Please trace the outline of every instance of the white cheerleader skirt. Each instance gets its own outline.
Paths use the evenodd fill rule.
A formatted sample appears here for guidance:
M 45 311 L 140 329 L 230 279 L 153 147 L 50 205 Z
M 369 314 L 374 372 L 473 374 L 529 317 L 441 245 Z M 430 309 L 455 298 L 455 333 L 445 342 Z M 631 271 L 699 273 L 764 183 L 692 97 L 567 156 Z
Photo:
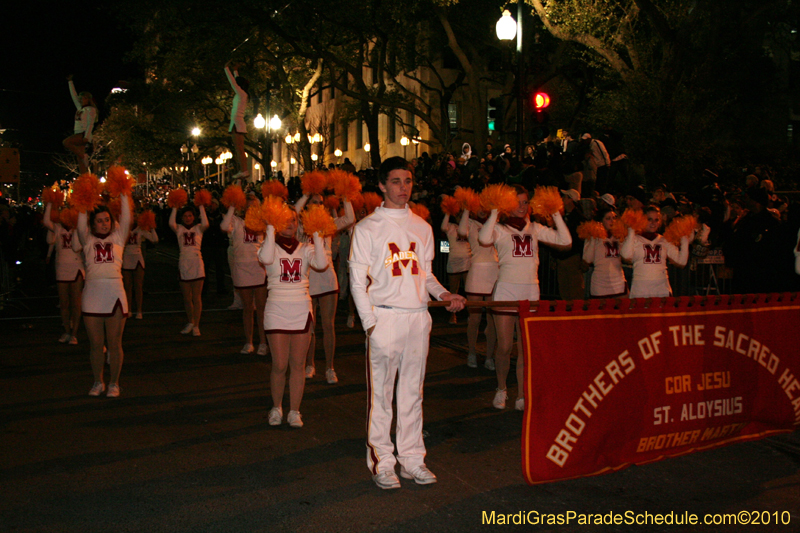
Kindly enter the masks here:
M 201 257 L 186 257 L 188 258 L 181 257 L 179 260 L 179 267 L 180 281 L 187 282 L 199 280 L 203 280 L 205 278 L 204 265 L 203 261 Z
M 85 278 L 85 272 L 81 263 L 56 263 L 56 280 L 60 283 L 71 283 L 77 281 L 82 278 Z
M 534 301 L 538 301 L 540 296 L 540 292 L 538 284 L 517 284 L 499 281 L 497 281 L 492 297 L 492 301 L 518 301 L 523 300 Z M 489 312 L 498 315 L 509 315 L 518 316 L 518 307 L 492 307 Z
M 257 261 L 248 261 L 246 262 L 236 262 L 232 263 L 231 275 L 232 273 L 233 284 L 236 289 L 247 289 L 263 287 L 267 286 L 267 274 L 264 266 Z
M 340 291 L 336 274 L 329 262 L 328 268 L 321 272 L 317 271 L 313 269 L 309 269 L 309 293 L 312 298 L 315 298 L 331 294 L 336 294 Z
M 482 262 L 472 264 L 466 278 L 465 289 L 466 294 L 478 296 L 491 296 L 498 278 L 499 268 L 497 262 Z
M 144 259 L 143 255 L 139 254 L 124 254 L 123 259 L 122 270 L 126 270 L 131 271 L 136 270 L 140 268 L 144 269 Z
M 310 331 L 313 326 L 313 319 L 310 300 L 292 301 L 271 301 L 268 297 L 264 312 L 264 328 L 266 334 L 302 334 Z
M 104 317 L 109 317 L 115 314 L 117 307 L 121 308 L 124 317 L 128 317 L 128 303 L 122 280 L 118 278 L 103 278 L 97 279 L 86 280 L 83 291 L 81 305 L 83 316 Z

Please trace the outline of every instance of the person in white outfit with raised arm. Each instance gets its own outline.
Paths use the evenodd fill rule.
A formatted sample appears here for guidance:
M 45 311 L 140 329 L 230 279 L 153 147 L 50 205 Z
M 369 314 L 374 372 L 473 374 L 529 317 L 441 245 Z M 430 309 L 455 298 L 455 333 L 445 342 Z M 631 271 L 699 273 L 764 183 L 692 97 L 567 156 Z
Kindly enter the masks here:
M 130 233 L 124 250 L 123 265 L 122 269 L 124 285 L 132 312 L 134 301 L 136 311 L 134 315 L 135 319 L 143 319 L 143 284 L 145 268 L 145 262 L 141 247 L 146 239 L 155 245 L 159 240 L 155 228 L 145 231 L 133 222 L 134 226 Z
M 47 203 L 43 220 L 45 227 L 52 233 L 55 253 L 55 268 L 59 299 L 60 311 L 64 332 L 58 341 L 62 343 L 77 344 L 77 332 L 81 317 L 81 296 L 84 285 L 85 273 L 82 255 L 73 250 L 73 240 L 77 240 L 74 228 L 67 228 L 62 222 L 54 223 L 50 218 L 52 207 L 52 203 Z
M 233 99 L 229 129 L 233 141 L 236 160 L 239 171 L 233 175 L 233 179 L 244 178 L 249 178 L 250 173 L 246 165 L 246 158 L 244 146 L 244 138 L 247 132 L 246 124 L 244 119 L 249 97 L 249 82 L 246 78 L 239 76 L 238 69 L 238 64 L 234 65 L 230 61 L 224 66 L 224 71 L 229 82 L 235 94 Z M 231 66 L 233 66 L 233 73 L 231 70 Z
M 202 310 L 202 288 L 205 276 L 204 265 L 201 252 L 202 234 L 210 227 L 203 205 L 199 206 L 200 222 L 197 223 L 194 208 L 187 206 L 181 209 L 180 217 L 181 223 L 176 223 L 178 212 L 177 208 L 172 208 L 169 220 L 169 227 L 176 233 L 179 247 L 179 265 L 180 285 L 187 317 L 187 322 L 180 334 L 200 336 L 199 323 Z
M 441 230 L 446 234 L 449 245 L 449 251 L 446 270 L 448 275 L 449 287 L 450 292 L 454 294 L 458 293 L 462 281 L 465 279 L 470 267 L 471 261 L 471 246 L 465 231 L 461 228 L 461 224 L 450 223 L 450 214 L 445 212 L 441 226 Z M 451 325 L 457 323 L 456 314 L 452 313 L 450 320 Z
M 385 489 L 400 488 L 400 483 L 395 470 L 396 462 L 401 462 L 400 476 L 420 484 L 436 483 L 437 478 L 425 465 L 426 448 L 423 441 L 422 396 L 432 319 L 427 308 L 429 294 L 438 299 L 449 302 L 448 311 L 453 312 L 463 309 L 466 300 L 461 296 L 449 293 L 436 279 L 431 269 L 434 252 L 433 232 L 429 224 L 411 212 L 407 204 L 413 188 L 413 167 L 402 157 L 392 157 L 382 162 L 378 174 L 379 186 L 384 196 L 383 205 L 355 226 L 349 259 L 351 290 L 367 339 L 367 464 L 378 487 Z M 393 415 L 392 403 L 396 376 L 397 384 L 396 458 L 390 434 Z
M 92 142 L 93 134 L 93 128 L 96 122 L 98 114 L 96 105 L 90 92 L 85 92 L 77 93 L 72 79 L 72 74 L 67 77 L 70 94 L 76 109 L 74 121 L 73 135 L 64 139 L 63 144 L 67 149 L 74 153 L 77 159 L 79 174 L 83 174 L 89 172 L 89 160 L 85 150 L 87 145 Z

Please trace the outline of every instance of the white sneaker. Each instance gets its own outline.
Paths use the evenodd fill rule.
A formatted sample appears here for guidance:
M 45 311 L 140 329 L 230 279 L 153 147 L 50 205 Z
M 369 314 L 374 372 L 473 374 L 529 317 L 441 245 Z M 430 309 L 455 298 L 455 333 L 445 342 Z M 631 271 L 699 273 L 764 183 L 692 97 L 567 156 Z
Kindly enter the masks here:
M 191 331 L 191 332 L 194 337 L 198 337 L 202 335 L 201 334 L 199 328 L 200 327 L 193 327 Z
M 468 356 L 467 362 L 467 366 L 471 368 L 477 368 L 477 355 L 474 353 L 469 353 Z
M 383 471 L 378 473 L 377 475 L 373 476 L 373 480 L 379 488 L 384 489 L 396 489 L 401 487 L 399 479 L 394 471 L 390 470 L 391 471 Z
M 105 386 L 103 382 L 99 381 L 94 383 L 93 387 L 91 388 L 89 392 L 89 396 L 98 396 L 105 391 Z
M 273 426 L 277 426 L 281 424 L 283 415 L 282 412 L 282 408 L 277 406 L 272 408 L 269 412 L 268 417 L 269 424 Z
M 261 344 L 259 344 L 257 352 L 257 355 L 262 356 L 266 356 L 268 353 L 268 345 L 265 343 Z
M 77 345 L 78 343 L 77 339 L 75 336 L 71 336 L 71 337 L 68 343 L 70 345 Z
M 336 373 L 334 369 L 330 368 L 331 369 L 327 369 L 325 374 L 327 383 L 330 384 L 334 384 L 338 383 L 338 378 Z
M 246 343 L 242 349 L 241 348 L 240 354 L 246 354 L 244 355 L 250 354 L 254 352 L 254 348 L 252 344 L 248 343 L 247 344 Z
M 121 389 L 120 388 L 117 383 L 110 383 L 106 395 L 107 397 L 114 398 L 119 397 Z
M 69 333 L 65 333 L 60 337 L 58 342 L 63 344 L 69 342 L 70 338 L 71 340 L 71 336 Z
M 315 375 L 315 367 L 310 365 L 305 367 L 305 375 L 306 379 L 310 379 L 314 377 Z
M 143 315 L 141 311 L 140 311 L 135 314 L 135 319 L 141 320 L 142 318 L 143 320 Z
M 507 395 L 507 391 L 497 389 L 496 393 L 492 402 L 493 407 L 500 410 L 505 409 L 506 405 Z
M 524 411 L 525 402 L 524 398 L 517 398 L 515 402 L 515 409 L 518 411 Z
M 181 331 L 180 333 L 184 335 L 190 334 L 191 333 L 193 328 L 193 324 L 191 323 L 187 323 Z
M 347 318 L 347 327 L 352 329 L 355 325 L 355 319 L 354 315 L 350 314 L 349 314 Z
M 304 424 L 303 423 L 300 412 L 291 409 L 287 416 L 287 422 L 291 427 L 296 428 L 302 428 Z
M 496 367 L 493 359 L 486 359 L 484 365 L 486 369 L 491 371 L 495 371 Z
M 413 479 L 418 484 L 424 485 L 429 484 L 436 483 L 438 478 L 423 464 L 413 469 L 407 470 L 401 464 L 400 476 L 406 479 Z

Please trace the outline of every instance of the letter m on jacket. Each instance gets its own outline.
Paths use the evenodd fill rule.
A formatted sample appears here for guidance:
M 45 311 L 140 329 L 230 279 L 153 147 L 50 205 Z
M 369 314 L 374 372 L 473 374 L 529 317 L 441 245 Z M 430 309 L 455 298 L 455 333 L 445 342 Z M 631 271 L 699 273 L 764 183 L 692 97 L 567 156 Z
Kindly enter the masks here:
M 401 251 L 399 247 L 394 243 L 389 243 L 388 246 L 391 254 L 392 264 L 392 276 L 402 276 L 402 271 L 401 267 L 407 267 L 411 262 L 411 275 L 418 275 L 419 272 L 417 258 L 415 251 L 416 247 L 416 242 L 411 242 L 408 251 Z
M 652 264 L 661 263 L 661 254 L 662 246 L 659 244 L 654 245 L 644 244 L 644 258 L 643 262 L 646 264 Z
M 512 234 L 513 247 L 513 251 L 512 253 L 513 257 L 532 257 L 533 255 L 532 237 L 528 234 L 520 235 Z
M 95 263 L 110 263 L 114 262 L 113 245 L 114 244 L 110 243 L 99 242 L 94 244 L 95 252 Z
M 280 261 L 281 271 L 280 278 L 280 282 L 285 283 L 299 283 L 301 280 L 301 271 L 302 259 L 296 259 L 291 260 L 283 258 Z

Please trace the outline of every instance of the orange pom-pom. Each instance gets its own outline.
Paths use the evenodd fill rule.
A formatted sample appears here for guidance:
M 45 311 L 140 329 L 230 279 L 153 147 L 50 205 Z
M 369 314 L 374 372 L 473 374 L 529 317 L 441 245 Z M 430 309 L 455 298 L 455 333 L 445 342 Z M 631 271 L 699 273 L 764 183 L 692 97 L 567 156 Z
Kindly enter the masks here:
M 679 247 L 682 238 L 690 236 L 697 226 L 697 219 L 693 216 L 685 216 L 675 218 L 666 229 L 664 233 L 664 238 L 669 242 Z
M 86 173 L 80 176 L 73 182 L 72 191 L 70 198 L 71 205 L 76 208 L 79 212 L 85 212 L 92 211 L 97 207 L 100 202 L 101 185 L 96 175 Z
M 381 196 L 376 193 L 372 192 L 367 192 L 362 194 L 367 214 L 371 214 L 375 209 L 381 205 L 382 200 Z
M 60 211 L 60 222 L 63 227 L 67 229 L 71 229 L 76 227 L 77 223 L 78 216 L 78 212 L 76 208 L 65 208 Z
M 536 187 L 533 198 L 530 203 L 534 215 L 549 220 L 554 213 L 560 212 L 563 208 L 563 201 L 557 188 L 552 186 Z
M 272 225 L 278 234 L 285 229 L 289 222 L 294 216 L 294 210 L 287 205 L 282 199 L 274 196 L 270 196 L 265 198 L 261 206 L 261 217 L 266 225 Z
M 228 208 L 232 206 L 236 209 L 244 209 L 247 203 L 246 197 L 240 185 L 229 185 L 225 190 L 221 199 L 221 202 L 224 207 Z
M 52 211 L 56 211 L 63 205 L 64 199 L 64 193 L 55 185 L 48 188 L 43 189 L 42 194 L 42 201 L 45 205 L 51 202 L 52 206 Z
M 194 205 L 207 207 L 211 205 L 212 199 L 212 195 L 208 190 L 204 189 L 200 189 L 195 192 L 194 197 Z
M 269 196 L 273 196 L 281 198 L 285 200 L 288 199 L 288 188 L 279 180 L 275 179 L 271 179 L 264 182 L 261 190 L 263 199 Z
M 477 193 L 471 188 L 461 187 L 455 190 L 454 197 L 456 200 L 460 202 L 462 208 L 466 209 L 473 213 L 476 213 L 481 210 L 481 200 Z
M 350 200 L 353 208 L 356 214 L 362 209 L 364 208 L 365 204 L 364 198 L 362 194 L 358 194 Z
M 262 216 L 260 203 L 256 200 L 246 211 L 244 222 L 247 229 L 255 233 L 263 233 L 266 229 L 266 224 Z
M 504 184 L 494 184 L 486 187 L 480 194 L 480 200 L 482 208 L 487 211 L 497 209 L 498 213 L 507 215 L 519 207 L 519 203 L 516 190 L 514 188 Z
M 621 219 L 616 219 L 612 225 L 611 234 L 613 237 L 620 241 L 622 241 L 626 238 L 627 234 L 627 228 Z
M 328 180 L 329 188 L 333 188 L 335 195 L 345 198 L 351 201 L 355 197 L 361 193 L 362 187 L 361 183 L 358 177 L 346 171 L 334 169 L 328 172 Z
M 592 238 L 602 240 L 606 239 L 608 235 L 602 223 L 595 221 L 587 221 L 580 224 L 577 228 L 577 234 L 580 239 L 585 240 Z
M 430 212 L 428 208 L 422 204 L 414 204 L 410 206 L 412 212 L 424 220 L 428 221 L 430 217 Z
M 311 236 L 315 233 L 319 233 L 323 237 L 331 236 L 335 234 L 337 230 L 333 219 L 327 209 L 324 206 L 314 205 L 303 211 L 301 218 L 303 230 L 307 235 Z
M 116 197 L 122 194 L 124 194 L 130 197 L 134 181 L 133 178 L 128 175 L 123 167 L 115 165 L 108 169 L 106 176 L 105 188 L 111 197 Z
M 444 195 L 441 201 L 440 205 L 443 213 L 447 214 L 451 216 L 456 216 L 461 209 L 461 203 L 452 196 Z
M 57 209 L 51 208 L 50 217 L 50 219 L 53 224 L 60 223 L 60 211 Z
M 110 200 L 107 205 L 113 216 L 115 220 L 119 220 L 121 215 L 121 208 L 122 206 L 121 197 L 117 197 Z M 130 208 L 130 212 L 133 213 L 134 209 L 134 204 L 132 199 L 130 196 L 126 196 L 128 204 Z
M 340 206 L 340 202 L 338 197 L 333 195 L 325 196 L 324 202 L 324 206 L 328 209 L 338 210 L 339 206 Z
M 626 209 L 620 218 L 626 229 L 627 234 L 627 228 L 634 228 L 634 232 L 638 234 L 642 232 L 647 225 L 647 219 L 641 210 Z
M 185 205 L 188 200 L 188 196 L 186 191 L 182 188 L 178 188 L 173 190 L 168 193 L 167 203 L 169 207 L 179 209 Z
M 316 194 L 322 194 L 328 185 L 328 178 L 327 173 L 320 171 L 312 171 L 304 174 L 301 180 L 301 186 L 303 194 L 310 196 Z
M 138 217 L 137 221 L 137 225 L 144 231 L 148 232 L 153 230 L 156 226 L 156 220 L 154 211 L 148 209 L 142 212 Z

